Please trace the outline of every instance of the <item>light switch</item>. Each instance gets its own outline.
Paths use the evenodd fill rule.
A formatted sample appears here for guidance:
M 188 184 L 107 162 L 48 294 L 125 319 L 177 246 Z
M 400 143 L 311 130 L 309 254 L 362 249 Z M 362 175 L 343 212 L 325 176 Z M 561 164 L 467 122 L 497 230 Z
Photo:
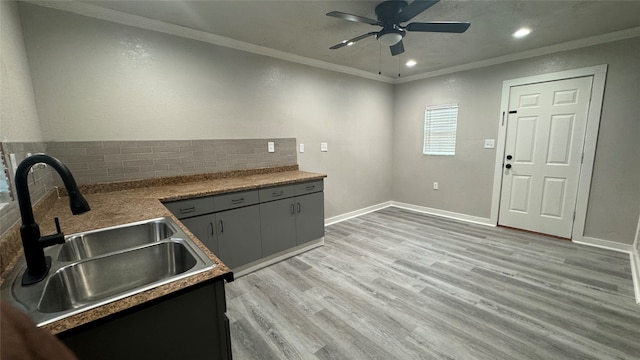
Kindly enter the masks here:
M 274 142 L 268 142 L 268 152 L 273 153 L 275 151 L 275 147 Z
M 487 149 L 493 149 L 495 146 L 495 140 L 493 139 L 485 139 L 484 142 L 484 148 Z
M 321 143 L 321 152 L 327 152 L 328 150 L 328 144 L 326 142 L 322 142 L 324 143 Z
M 299 145 L 299 151 L 300 153 L 304 153 L 304 144 L 302 143 L 300 144 Z

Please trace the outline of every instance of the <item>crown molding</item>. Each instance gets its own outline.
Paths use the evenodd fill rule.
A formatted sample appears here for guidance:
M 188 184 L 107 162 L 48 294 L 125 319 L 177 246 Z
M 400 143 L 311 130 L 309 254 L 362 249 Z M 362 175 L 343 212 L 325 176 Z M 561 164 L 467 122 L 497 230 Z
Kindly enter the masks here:
M 394 79 L 393 84 L 399 84 L 449 74 L 457 72 L 475 69 L 534 57 L 592 46 L 601 44 L 640 36 L 640 26 L 619 31 L 590 37 L 539 48 L 484 60 L 447 68 L 415 75 L 409 76 L 399 79 Z
M 206 32 L 147 18 L 141 16 L 129 14 L 89 4 L 72 1 L 54 1 L 20 0 L 23 2 L 107 21 L 143 29 L 150 30 L 217 45 L 255 54 L 262 55 L 282 60 L 355 76 L 392 84 L 394 79 L 389 77 L 370 73 L 365 71 L 293 54 L 241 41 L 213 34 Z
M 391 84 L 400 84 L 458 72 L 480 68 L 549 54 L 586 47 L 640 36 L 640 27 L 636 27 L 614 32 L 539 48 L 461 65 L 404 77 L 399 79 L 375 74 L 361 70 L 289 53 L 189 28 L 101 7 L 89 4 L 72 1 L 54 1 L 20 0 L 23 2 L 116 23 L 191 39 L 238 50 L 323 69 L 355 76 Z

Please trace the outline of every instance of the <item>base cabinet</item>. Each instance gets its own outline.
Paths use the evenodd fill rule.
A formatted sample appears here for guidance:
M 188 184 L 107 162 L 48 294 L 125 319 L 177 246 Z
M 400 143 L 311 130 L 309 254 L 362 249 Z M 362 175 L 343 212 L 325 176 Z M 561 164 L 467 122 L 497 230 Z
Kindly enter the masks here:
M 59 339 L 73 351 L 79 359 L 89 360 L 190 359 L 231 359 L 230 334 L 229 323 L 225 314 L 226 310 L 224 282 L 220 280 L 215 282 L 200 284 L 149 302 L 65 332 L 58 334 Z
M 305 243 L 322 238 L 324 234 L 324 209 L 323 180 L 270 187 L 261 189 L 218 195 L 202 198 L 183 200 L 165 204 L 170 211 L 197 237 L 232 270 Z

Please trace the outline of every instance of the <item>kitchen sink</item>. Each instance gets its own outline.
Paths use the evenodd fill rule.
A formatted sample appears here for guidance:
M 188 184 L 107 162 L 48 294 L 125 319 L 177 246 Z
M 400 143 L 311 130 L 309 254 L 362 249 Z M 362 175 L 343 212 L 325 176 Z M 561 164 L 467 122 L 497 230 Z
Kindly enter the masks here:
M 3 301 L 7 301 L 30 316 L 38 326 L 44 325 L 111 302 L 181 279 L 212 269 L 216 265 L 179 227 L 170 217 L 164 217 L 65 236 L 65 244 L 52 246 L 45 249 L 45 255 L 52 258 L 51 268 L 45 280 L 32 285 L 22 286 L 21 279 L 27 265 L 23 258 L 8 275 L 1 289 Z
M 174 235 L 175 231 L 164 218 L 113 227 L 106 229 L 90 231 L 66 237 L 65 242 L 60 249 L 58 256 L 58 260 L 63 261 L 75 261 L 97 256 L 149 243 L 156 242 L 169 238 Z
M 182 243 L 167 241 L 123 252 L 88 260 L 63 267 L 50 276 L 44 288 L 43 294 L 38 305 L 38 310 L 46 313 L 57 312 L 77 308 L 87 304 L 99 302 L 122 294 L 126 295 L 129 291 L 150 285 L 186 272 L 195 266 L 197 261 Z

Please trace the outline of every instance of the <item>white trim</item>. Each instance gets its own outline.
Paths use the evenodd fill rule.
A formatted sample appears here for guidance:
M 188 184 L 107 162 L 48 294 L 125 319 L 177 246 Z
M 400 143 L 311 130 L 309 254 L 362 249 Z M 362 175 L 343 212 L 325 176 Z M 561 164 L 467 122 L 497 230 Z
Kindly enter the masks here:
M 633 249 L 630 254 L 631 269 L 635 295 L 636 303 L 640 305 L 640 257 L 637 250 Z
M 84 3 L 73 1 L 45 1 L 23 0 L 25 2 L 37 5 L 120 24 L 177 36 L 247 52 L 266 56 L 282 60 L 301 64 L 387 83 L 395 83 L 394 78 L 371 73 L 366 71 L 293 54 L 241 41 L 210 33 L 143 17 Z
M 200 41 L 292 62 L 387 83 L 398 84 L 469 70 L 565 51 L 621 40 L 640 36 L 640 27 L 636 27 L 614 32 L 590 37 L 493 58 L 405 77 L 400 79 L 379 75 L 362 70 L 296 55 L 273 49 L 268 48 L 201 31 L 125 13 L 85 3 L 73 1 L 51 1 L 21 0 L 28 3 L 130 26 L 169 34 Z
M 236 269 L 232 269 L 235 279 L 286 259 L 300 254 L 310 250 L 324 245 L 324 237 L 320 238 L 283 251 L 255 261 L 245 265 L 241 266 Z
M 347 220 L 366 214 L 379 210 L 386 208 L 391 206 L 391 201 L 387 201 L 382 203 L 360 209 L 329 218 L 325 219 L 325 226 L 333 225 L 334 224 Z
M 397 84 L 420 80 L 453 73 L 481 68 L 529 58 L 582 48 L 635 37 L 640 36 L 640 26 L 623 30 L 571 41 L 507 55 L 479 61 L 461 65 L 396 79 L 393 83 Z
M 632 246 L 628 244 L 625 244 L 608 240 L 590 237 L 583 237 L 579 240 L 572 240 L 572 242 L 577 244 L 600 248 L 608 250 L 630 254 L 632 250 Z
M 588 76 L 593 76 L 592 93 L 587 120 L 584 147 L 584 157 L 581 169 L 576 204 L 576 216 L 574 221 L 572 239 L 579 241 L 584 238 L 584 228 L 587 210 L 596 149 L 596 144 L 598 135 L 607 69 L 607 64 L 552 73 L 507 80 L 503 82 L 501 106 L 498 121 L 499 130 L 496 151 L 496 158 L 494 168 L 494 179 L 490 221 L 494 224 L 498 225 L 499 205 L 502 181 L 502 163 L 505 149 L 506 127 L 502 120 L 509 111 L 508 107 L 510 88 L 514 86 Z
M 495 224 L 491 222 L 491 219 L 480 217 L 459 213 L 438 209 L 415 205 L 401 202 L 391 201 L 391 206 L 395 207 L 414 211 L 426 214 L 457 220 L 481 225 L 490 226 L 495 226 Z

